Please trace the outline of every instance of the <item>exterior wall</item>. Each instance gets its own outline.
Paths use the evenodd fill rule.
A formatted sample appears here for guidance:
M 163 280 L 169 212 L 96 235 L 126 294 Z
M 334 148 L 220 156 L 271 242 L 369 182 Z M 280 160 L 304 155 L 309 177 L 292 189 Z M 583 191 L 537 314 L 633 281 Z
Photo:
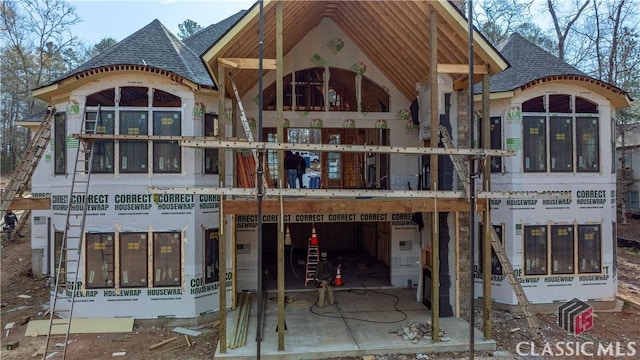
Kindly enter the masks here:
M 491 116 L 502 117 L 503 148 L 517 150 L 517 155 L 504 159 L 504 172 L 491 174 L 491 191 L 558 191 L 571 193 L 571 199 L 567 201 L 536 199 L 530 200 L 508 199 L 491 199 L 492 221 L 494 225 L 504 225 L 504 241 L 507 254 L 530 302 L 534 304 L 566 301 L 578 295 L 584 300 L 595 301 L 609 301 L 615 299 L 617 288 L 614 254 L 616 243 L 613 237 L 616 218 L 616 197 L 615 176 L 612 172 L 612 141 L 611 126 L 614 110 L 605 98 L 576 86 L 564 84 L 547 84 L 532 87 L 526 91 L 517 93 L 510 101 L 496 101 L 491 103 Z M 570 172 L 566 173 L 523 173 L 522 126 L 521 103 L 544 94 L 574 94 L 598 104 L 599 114 L 600 172 L 591 173 Z M 600 224 L 601 273 L 580 273 L 575 268 L 573 274 L 561 275 L 551 275 L 551 271 L 547 270 L 549 275 L 535 276 L 525 276 L 525 252 L 523 228 L 528 225 L 569 225 Z M 497 302 L 516 306 L 517 301 L 507 279 L 502 276 L 493 276 L 492 297 Z M 482 283 L 476 258 L 476 295 L 482 294 Z M 547 257 L 551 254 L 550 245 L 547 246 Z M 547 234 L 547 245 L 551 238 Z M 574 256 L 578 256 L 575 249 Z
M 218 310 L 219 302 L 218 288 L 219 282 L 204 283 L 204 229 L 219 229 L 219 196 L 189 195 L 177 197 L 148 195 L 147 186 L 179 186 L 210 185 L 218 182 L 218 175 L 204 175 L 202 167 L 202 149 L 182 148 L 182 172 L 177 174 L 92 174 L 88 193 L 98 199 L 87 207 L 86 232 L 114 232 L 116 241 L 120 232 L 177 232 L 181 234 L 181 286 L 116 289 L 90 289 L 85 292 L 79 291 L 74 310 L 74 316 L 91 317 L 134 316 L 138 318 L 177 317 L 188 318 Z M 52 211 L 34 211 L 32 219 L 32 246 L 34 253 L 42 257 L 41 274 L 55 274 L 53 242 L 54 232 L 64 230 L 77 144 L 70 136 L 80 132 L 84 112 L 86 96 L 105 89 L 122 86 L 146 86 L 168 92 L 181 98 L 183 107 L 171 109 L 181 112 L 181 135 L 203 135 L 202 113 L 193 109 L 196 101 L 215 112 L 217 105 L 217 98 L 204 94 L 195 94 L 190 88 L 173 83 L 164 77 L 145 74 L 117 75 L 91 82 L 72 91 L 67 101 L 54 104 L 59 112 L 67 112 L 67 176 L 53 175 L 53 144 L 47 149 L 34 174 L 32 181 L 33 192 L 45 196 L 52 195 Z M 81 265 L 78 279 L 85 285 L 87 278 Z M 152 263 L 152 252 L 149 250 L 149 268 Z M 76 290 L 83 290 L 85 286 L 77 285 Z M 77 110 L 71 104 L 80 104 Z M 232 271 L 230 265 L 225 272 Z M 70 274 L 67 281 L 73 281 Z
M 358 67 L 366 69 L 363 75 L 389 90 L 390 98 L 390 111 L 373 113 L 321 111 L 307 112 L 285 111 L 284 117 L 292 128 L 340 128 L 352 126 L 351 119 L 355 124 L 355 128 L 385 128 L 390 130 L 390 146 L 418 146 L 418 127 L 412 124 L 409 108 L 410 104 L 359 49 L 330 19 L 325 18 L 296 45 L 284 58 L 284 75 L 299 70 L 321 66 L 351 69 Z M 411 154 L 392 154 L 390 158 L 390 187 L 395 190 L 406 190 L 408 181 L 416 189 L 417 185 L 418 156 Z M 257 85 L 248 92 L 242 101 L 249 119 L 257 119 L 257 102 L 258 90 Z M 277 127 L 277 115 L 275 111 L 264 111 L 263 116 L 263 127 Z M 345 45 L 337 52 L 328 46 L 333 39 L 341 39 Z M 266 87 L 275 81 L 275 70 L 265 74 L 264 85 Z M 236 132 L 241 135 L 243 131 L 238 122 Z M 254 137 L 258 136 L 254 131 Z

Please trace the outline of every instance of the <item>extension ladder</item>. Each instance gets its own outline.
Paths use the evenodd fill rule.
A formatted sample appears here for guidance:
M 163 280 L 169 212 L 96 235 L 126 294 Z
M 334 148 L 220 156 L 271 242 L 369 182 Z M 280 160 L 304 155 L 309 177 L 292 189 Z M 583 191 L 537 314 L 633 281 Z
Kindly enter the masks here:
M 491 227 L 491 244 L 503 268 L 503 272 L 508 279 L 514 291 L 524 315 L 527 320 L 532 332 L 534 338 L 538 339 L 538 324 L 527 297 L 518 280 L 515 274 L 511 263 L 506 253 L 497 233 L 493 227 Z M 465 189 L 467 196 L 471 196 L 470 192 L 469 177 L 469 172 L 468 168 L 462 159 L 459 156 L 451 154 L 450 156 L 456 171 Z M 439 128 L 444 146 L 445 148 L 450 149 L 454 147 L 452 139 L 445 126 L 440 125 Z
M 304 285 L 307 286 L 310 281 L 314 283 L 316 275 L 316 271 L 319 263 L 319 245 L 311 245 L 311 239 L 310 237 L 307 255 L 306 270 L 305 281 Z
M 7 210 L 11 202 L 15 196 L 25 190 L 37 165 L 49 142 L 51 136 L 52 120 L 54 118 L 55 108 L 47 111 L 45 117 L 33 138 L 30 142 L 18 167 L 12 176 L 6 188 L 2 191 L 1 200 L 1 207 L 2 213 Z M 23 214 L 24 217 L 28 214 Z
M 506 275 L 514 291 L 524 315 L 531 329 L 534 339 L 539 339 L 538 329 L 539 331 L 537 320 L 533 311 L 530 306 L 528 299 L 515 274 L 511 263 L 505 252 L 504 247 L 500 240 L 499 236 L 494 228 L 491 225 L 490 229 L 491 235 L 491 244 L 503 268 L 503 274 Z
M 233 77 L 232 72 L 228 73 L 233 90 L 235 96 L 237 101 L 238 107 L 240 114 L 241 121 L 246 137 L 249 142 L 253 142 L 254 138 L 242 103 L 240 95 Z M 254 170 L 259 161 L 258 153 L 255 149 L 251 150 L 254 160 L 254 164 L 250 164 L 245 168 L 246 172 L 242 176 L 245 178 L 251 178 L 254 173 L 253 171 L 249 171 L 252 165 Z M 262 185 L 266 188 L 270 188 L 270 181 L 264 181 Z M 268 178 L 268 166 L 266 166 L 266 173 Z M 256 186 L 255 181 L 252 187 Z
M 81 251 L 87 212 L 89 183 L 93 159 L 93 141 L 80 141 L 77 146 L 75 167 L 72 177 L 65 224 L 61 247 L 55 251 L 60 253 L 57 263 L 54 294 L 51 302 L 47 337 L 43 360 L 49 359 L 55 353 L 61 353 L 62 359 L 65 359 L 68 345 L 75 298 L 80 291 L 85 291 L 78 283 L 81 256 Z M 94 119 L 88 119 L 86 114 L 81 126 L 81 134 L 93 134 L 100 117 L 100 106 Z M 60 320 L 54 318 L 56 314 L 61 316 Z M 56 348 L 56 344 L 62 344 L 62 348 Z M 81 199 L 75 203 L 73 199 Z M 67 279 L 73 279 L 72 283 Z
M 465 190 L 468 198 L 470 195 L 469 173 L 468 168 L 463 159 L 461 159 L 460 155 L 449 154 L 454 167 L 459 176 L 459 180 L 462 184 Z M 453 141 L 445 126 L 440 125 L 439 128 L 442 139 L 442 143 L 446 149 L 450 149 L 454 148 Z

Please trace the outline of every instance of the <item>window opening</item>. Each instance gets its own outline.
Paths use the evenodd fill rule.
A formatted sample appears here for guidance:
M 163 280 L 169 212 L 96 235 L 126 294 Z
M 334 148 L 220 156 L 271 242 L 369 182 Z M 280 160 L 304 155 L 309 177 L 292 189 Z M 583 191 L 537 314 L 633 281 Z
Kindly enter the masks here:
M 114 233 L 86 233 L 86 259 L 85 282 L 85 287 L 89 289 L 102 288 L 112 288 L 114 285 Z
M 547 239 L 545 226 L 524 226 L 525 260 L 525 275 L 547 275 Z
M 204 148 L 204 174 L 219 174 L 218 166 L 219 158 L 219 153 L 217 148 Z M 206 113 L 204 121 L 204 136 L 209 137 L 218 137 L 218 114 Z
M 578 261 L 579 273 L 601 273 L 601 264 L 600 243 L 601 239 L 600 234 L 600 225 L 578 225 Z
M 67 145 L 66 141 L 67 137 L 66 130 L 66 113 L 62 112 L 63 113 L 56 113 L 54 116 L 54 172 L 55 175 L 66 175 Z
M 148 92 L 148 87 L 122 87 L 120 91 L 120 98 L 119 105 L 127 107 L 149 107 Z
M 154 173 L 181 173 L 181 149 L 177 140 L 171 141 L 157 141 L 153 141 L 153 155 Z M 181 136 L 181 123 L 180 112 L 162 111 L 157 111 L 153 113 L 153 131 L 154 135 L 169 136 Z
M 219 229 L 207 229 L 205 233 L 205 283 L 210 283 L 219 281 L 219 275 L 220 271 L 219 266 Z
M 573 172 L 573 143 L 572 138 L 573 130 L 572 119 L 569 117 L 551 117 L 549 121 L 550 141 L 550 166 L 551 172 Z
M 523 130 L 524 134 L 523 139 L 523 144 L 524 166 L 525 171 L 534 172 L 542 172 L 546 171 L 546 121 L 544 117 L 533 117 L 525 116 L 523 119 Z
M 599 172 L 599 118 L 584 118 L 580 117 L 576 119 L 576 135 L 577 169 L 578 172 Z
M 153 283 L 154 287 L 169 287 L 181 285 L 181 232 L 162 232 L 153 234 L 153 266 L 154 272 Z
M 551 244 L 552 274 L 574 274 L 574 234 L 572 225 L 551 225 Z
M 92 165 L 92 173 L 114 173 L 114 140 L 95 140 L 93 143 L 92 154 L 93 158 Z M 97 112 L 86 112 L 86 119 L 91 121 L 85 123 L 87 133 L 114 135 L 115 121 L 115 111 L 100 111 L 100 115 L 97 120 Z M 91 128 L 95 125 L 95 131 Z
M 120 164 L 119 169 L 121 173 L 146 173 L 148 160 L 148 141 L 121 140 L 119 143 L 120 152 L 119 159 Z M 120 111 L 120 133 L 124 135 L 148 135 L 147 111 Z
M 148 275 L 147 267 L 148 261 L 148 233 L 135 233 L 119 233 L 119 256 L 120 260 L 119 267 L 120 272 L 119 287 L 148 287 L 148 281 L 147 279 Z

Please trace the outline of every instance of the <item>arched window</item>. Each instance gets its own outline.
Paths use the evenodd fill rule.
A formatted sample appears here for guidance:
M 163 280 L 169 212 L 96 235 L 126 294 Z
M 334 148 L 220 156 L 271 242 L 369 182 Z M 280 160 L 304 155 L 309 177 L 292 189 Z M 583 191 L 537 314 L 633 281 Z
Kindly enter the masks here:
M 283 92 L 285 109 L 289 110 L 304 111 L 349 111 L 376 112 L 388 112 L 390 100 L 388 90 L 366 77 L 360 76 L 354 71 L 340 68 L 329 68 L 329 72 L 325 75 L 325 67 L 316 67 L 297 71 L 286 75 L 283 79 L 284 88 Z M 277 93 L 275 82 L 263 90 L 264 110 L 275 110 Z
M 522 104 L 523 122 L 523 166 L 525 172 L 599 172 L 600 168 L 599 153 L 599 120 L 597 104 L 583 98 L 565 94 L 550 94 L 530 99 Z
M 124 87 L 101 90 L 86 97 L 85 119 L 94 121 L 86 121 L 87 131 L 98 134 L 181 136 L 182 101 L 180 97 L 165 91 L 144 86 L 124 86 Z M 182 152 L 177 140 L 156 140 L 132 139 L 118 140 L 95 140 L 94 145 L 92 173 L 180 173 L 182 169 Z M 152 150 L 152 157 L 148 156 L 149 146 Z

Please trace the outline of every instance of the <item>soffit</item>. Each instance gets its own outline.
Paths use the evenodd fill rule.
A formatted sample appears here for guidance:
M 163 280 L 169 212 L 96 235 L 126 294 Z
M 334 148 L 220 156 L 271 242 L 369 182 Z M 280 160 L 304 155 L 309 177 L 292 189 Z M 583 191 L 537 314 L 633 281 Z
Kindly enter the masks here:
M 438 64 L 468 64 L 468 34 L 466 21 L 453 5 L 445 1 L 317 1 L 283 1 L 283 52 L 285 56 L 311 30 L 325 17 L 330 18 L 359 48 L 408 100 L 415 98 L 417 84 L 427 84 L 430 77 L 429 54 L 429 12 L 432 7 L 436 10 L 438 46 Z M 255 5 L 246 15 L 202 56 L 217 84 L 218 70 L 217 58 L 258 58 L 259 22 L 259 8 Z M 487 64 L 491 75 L 505 69 L 509 65 L 479 34 L 474 33 L 474 65 Z M 272 59 L 276 58 L 276 1 L 263 1 L 264 20 L 263 57 Z M 258 82 L 258 70 L 234 70 L 232 74 L 242 96 Z M 467 74 L 454 75 L 454 86 L 460 88 L 466 85 Z

